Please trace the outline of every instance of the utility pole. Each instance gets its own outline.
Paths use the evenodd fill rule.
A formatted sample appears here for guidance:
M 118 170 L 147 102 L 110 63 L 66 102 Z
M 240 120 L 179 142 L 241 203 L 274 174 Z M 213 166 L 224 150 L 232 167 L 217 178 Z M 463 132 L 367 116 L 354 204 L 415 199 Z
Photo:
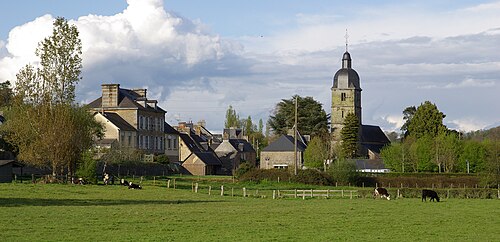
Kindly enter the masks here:
M 297 175 L 297 139 L 297 105 L 298 107 L 297 102 L 298 100 L 296 95 L 295 98 L 295 113 L 294 130 L 294 174 Z

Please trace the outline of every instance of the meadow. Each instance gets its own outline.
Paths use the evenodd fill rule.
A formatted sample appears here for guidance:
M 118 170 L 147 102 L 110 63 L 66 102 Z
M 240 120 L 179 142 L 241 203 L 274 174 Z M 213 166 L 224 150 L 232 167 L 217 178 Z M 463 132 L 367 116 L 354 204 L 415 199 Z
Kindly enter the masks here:
M 194 193 L 190 190 L 167 188 L 165 184 L 157 185 L 146 183 L 143 190 L 130 190 L 123 186 L 44 184 L 0 184 L 0 232 L 2 241 L 300 241 L 331 241 L 335 240 L 364 241 L 428 241 L 432 240 L 457 241 L 497 241 L 500 236 L 500 199 L 443 199 L 440 203 L 422 202 L 416 198 L 405 198 L 390 200 L 360 198 L 350 199 L 346 198 L 280 199 L 233 196 L 209 195 L 205 192 Z

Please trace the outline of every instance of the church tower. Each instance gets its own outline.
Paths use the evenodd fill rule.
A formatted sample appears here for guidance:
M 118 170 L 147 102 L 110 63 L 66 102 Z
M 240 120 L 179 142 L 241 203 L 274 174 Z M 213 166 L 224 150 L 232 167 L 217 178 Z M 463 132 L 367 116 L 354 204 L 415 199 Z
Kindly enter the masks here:
M 361 125 L 361 91 L 359 77 L 356 71 L 352 67 L 352 60 L 350 54 L 347 49 L 347 39 L 346 42 L 346 51 L 343 55 L 342 62 L 342 68 L 336 72 L 333 78 L 332 94 L 331 129 L 334 141 L 340 141 L 340 132 L 343 127 L 344 120 L 348 113 L 353 112 L 358 118 L 360 127 Z

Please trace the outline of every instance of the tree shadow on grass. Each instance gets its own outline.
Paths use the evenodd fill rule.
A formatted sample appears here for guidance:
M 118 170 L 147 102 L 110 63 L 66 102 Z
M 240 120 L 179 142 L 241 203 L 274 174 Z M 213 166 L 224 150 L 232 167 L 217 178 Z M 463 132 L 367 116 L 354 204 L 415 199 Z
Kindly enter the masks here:
M 179 204 L 204 203 L 222 202 L 224 201 L 202 200 L 125 200 L 97 199 L 90 199 L 86 200 L 82 199 L 52 199 L 40 198 L 42 199 L 34 198 L 0 198 L 0 207 L 11 207 L 34 206 L 102 206 L 137 205 L 156 205 Z

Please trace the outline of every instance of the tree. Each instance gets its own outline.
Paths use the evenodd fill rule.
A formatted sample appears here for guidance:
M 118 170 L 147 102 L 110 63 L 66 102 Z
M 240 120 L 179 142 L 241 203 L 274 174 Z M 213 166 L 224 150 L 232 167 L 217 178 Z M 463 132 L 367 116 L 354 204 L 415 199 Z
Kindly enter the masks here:
M 306 167 L 315 168 L 323 168 L 325 160 L 329 158 L 329 152 L 328 141 L 324 139 L 319 136 L 316 136 L 312 138 L 304 152 L 304 164 Z
M 0 108 L 2 108 L 10 105 L 13 94 L 13 93 L 10 82 L 9 81 L 5 81 L 5 82 L 0 83 Z
M 408 135 L 408 127 L 416 111 L 416 107 L 414 106 L 410 106 L 406 108 L 405 109 L 403 112 L 403 120 L 405 120 L 405 123 L 402 125 L 401 130 L 403 134 L 403 137 L 407 137 Z
M 263 134 L 263 129 L 264 125 L 263 124 L 263 120 L 261 119 L 259 119 L 258 130 L 259 133 Z
M 239 119 L 239 115 L 236 112 L 231 105 L 227 108 L 226 115 L 225 128 L 232 128 L 230 127 L 237 128 L 241 128 L 241 124 Z
M 271 127 L 276 135 L 287 134 L 289 129 L 292 129 L 294 125 L 295 113 L 295 99 L 297 99 L 298 108 L 297 112 L 298 122 L 297 129 L 302 134 L 309 134 L 313 136 L 317 135 L 321 135 L 328 132 L 328 117 L 326 113 L 322 108 L 322 104 L 318 102 L 311 97 L 301 97 L 296 95 L 289 99 L 284 99 L 275 106 L 274 115 L 269 116 L 268 126 Z
M 435 139 L 436 158 L 435 162 L 439 167 L 439 171 L 450 172 L 455 172 L 457 169 L 457 162 L 459 155 L 461 151 L 461 146 L 456 132 L 440 132 Z
M 432 138 L 437 136 L 441 131 L 445 131 L 448 129 L 443 124 L 443 119 L 447 116 L 438 110 L 436 105 L 428 101 L 426 101 L 418 107 L 415 112 L 413 116 L 408 120 L 407 131 L 406 130 L 407 135 L 412 135 L 418 139 L 426 135 L 430 135 Z
M 6 112 L 6 123 L 1 128 L 6 134 L 7 140 L 19 148 L 19 158 L 32 165 L 52 168 L 53 175 L 61 174 L 66 170 L 70 175 L 74 175 L 77 162 L 82 157 L 82 153 L 91 148 L 94 138 L 102 136 L 102 127 L 93 117 L 87 109 L 74 103 L 76 85 L 80 79 L 81 67 L 81 42 L 78 37 L 78 31 L 74 25 L 70 26 L 64 18 L 57 18 L 54 23 L 53 35 L 41 41 L 36 51 L 36 55 L 41 58 L 39 69 L 28 64 L 18 72 L 14 93 L 13 104 Z
M 359 122 L 358 118 L 355 114 L 350 112 L 345 118 L 344 122 L 344 126 L 341 131 L 341 150 L 343 158 L 355 158 L 358 150 L 358 143 L 359 139 L 358 135 L 359 131 Z

